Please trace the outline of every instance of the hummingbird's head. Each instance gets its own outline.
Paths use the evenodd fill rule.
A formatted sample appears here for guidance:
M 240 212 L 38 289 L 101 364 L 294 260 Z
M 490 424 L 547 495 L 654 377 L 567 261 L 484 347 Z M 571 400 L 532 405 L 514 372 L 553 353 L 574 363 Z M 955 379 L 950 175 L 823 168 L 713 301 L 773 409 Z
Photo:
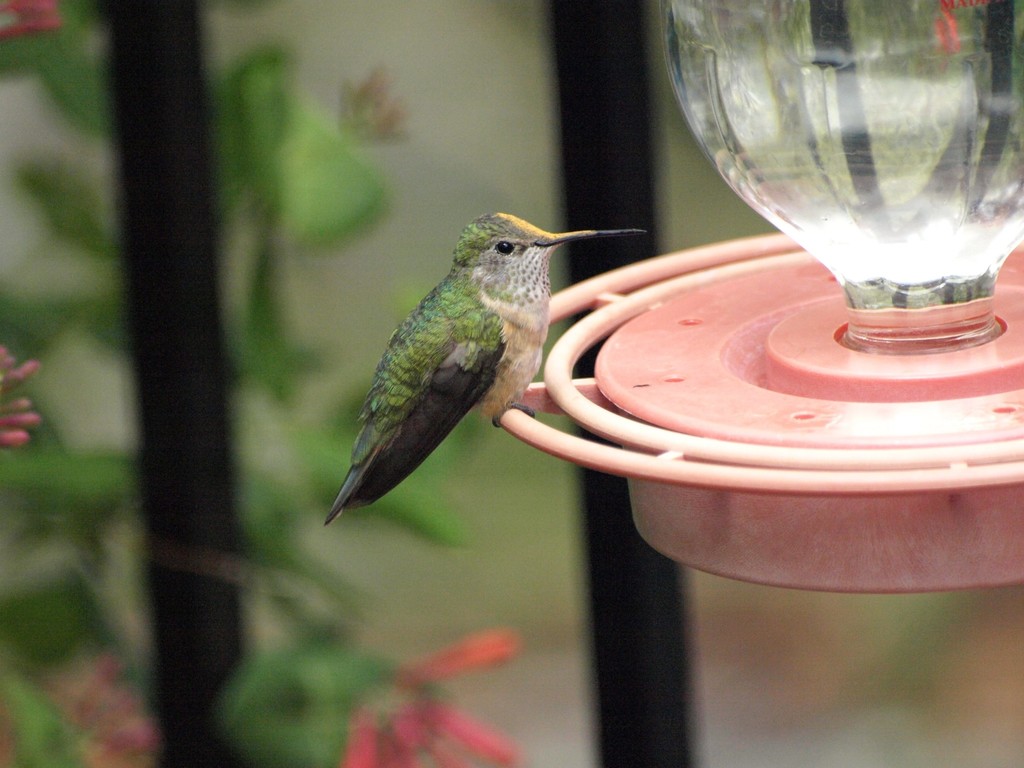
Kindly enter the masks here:
M 493 213 L 479 217 L 464 229 L 455 250 L 455 267 L 469 270 L 472 279 L 488 294 L 498 300 L 525 305 L 532 305 L 547 301 L 550 295 L 549 266 L 551 253 L 562 243 L 585 238 L 634 234 L 643 230 L 587 230 L 563 233 L 551 233 L 538 228 L 523 219 L 504 213 Z

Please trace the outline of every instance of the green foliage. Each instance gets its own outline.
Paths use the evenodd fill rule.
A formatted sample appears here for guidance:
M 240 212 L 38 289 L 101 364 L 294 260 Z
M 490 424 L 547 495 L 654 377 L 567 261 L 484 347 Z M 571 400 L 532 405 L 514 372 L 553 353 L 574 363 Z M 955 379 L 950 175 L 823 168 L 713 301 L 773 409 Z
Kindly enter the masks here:
M 467 541 L 467 534 L 461 521 L 455 516 L 437 511 L 443 503 L 442 485 L 435 474 L 424 476 L 424 482 L 400 486 L 370 509 L 352 511 L 352 515 L 357 518 L 369 516 L 394 524 L 430 542 L 450 546 L 464 545 Z
M 33 200 L 55 237 L 80 250 L 84 254 L 111 261 L 118 254 L 95 182 L 80 170 L 68 164 L 51 160 L 23 162 L 16 170 L 16 185 Z
M 281 219 L 286 228 L 311 245 L 328 245 L 357 231 L 380 212 L 383 202 L 383 187 L 378 172 L 362 156 L 353 137 L 338 129 L 320 113 L 301 102 L 293 104 L 288 132 L 281 150 L 282 158 Z
M 80 295 L 68 297 L 43 296 L 28 298 L 0 291 L 0 327 L 4 335 L 4 342 L 8 347 L 18 350 L 30 350 L 37 356 L 54 342 L 64 330 L 72 327 L 89 332 L 104 343 L 120 348 L 123 332 L 120 324 L 119 303 L 114 295 L 95 297 Z
M 51 517 L 60 526 L 75 525 L 76 520 L 99 518 L 98 525 L 102 525 L 119 508 L 131 500 L 134 494 L 134 474 L 130 459 L 125 454 L 113 453 L 72 451 L 53 445 L 35 445 L 15 456 L 4 456 L 0 464 L 0 489 L 39 502 L 37 507 L 22 511 L 27 519 Z
M 61 114 L 72 126 L 91 136 L 102 136 L 108 130 L 109 112 L 102 57 L 96 51 L 92 39 L 95 33 L 96 9 L 92 0 L 62 0 L 60 4 L 61 27 L 53 32 L 8 39 L 0 47 L 0 76 L 10 74 L 30 74 L 37 77 Z
M 231 208 L 248 198 L 260 220 L 280 228 L 306 245 L 331 246 L 371 224 L 383 211 L 386 190 L 378 170 L 365 158 L 355 138 L 294 91 L 287 54 L 279 48 L 265 48 L 246 57 L 229 72 L 220 88 L 219 126 L 221 141 L 225 203 Z
M 294 91 L 287 54 L 281 49 L 267 47 L 246 56 L 229 70 L 218 89 L 218 133 L 220 137 L 223 200 L 225 208 L 256 233 L 254 263 L 238 354 L 243 374 L 283 402 L 292 398 L 298 374 L 311 367 L 313 355 L 287 338 L 274 273 L 280 236 L 286 234 L 304 245 L 333 246 L 372 224 L 383 211 L 386 196 L 384 183 L 378 171 L 364 158 L 354 138 L 314 108 Z
M 118 250 L 110 219 L 110 211 L 99 191 L 97 178 L 66 159 L 51 158 L 20 160 L 14 167 L 14 186 L 34 205 L 54 242 L 63 245 L 66 251 L 81 259 L 92 275 L 110 278 L 94 280 L 91 289 L 82 289 L 71 295 L 43 295 L 30 298 L 5 292 L 0 307 L 0 328 L 4 329 L 4 344 L 38 354 L 69 328 L 86 331 L 103 345 L 118 350 L 123 349 L 125 340 L 120 311 L 120 284 L 116 270 Z
M 345 722 L 353 706 L 363 697 L 391 680 L 392 668 L 387 662 L 333 644 L 318 643 L 252 655 L 234 677 L 222 696 L 221 716 L 225 731 L 253 763 L 268 768 L 314 768 L 336 764 L 345 740 Z
M 36 583 L 21 591 L 6 595 L 0 595 L 0 642 L 9 650 L 16 652 L 21 659 L 37 666 L 56 665 L 70 660 L 86 641 L 97 638 L 101 621 L 94 591 L 76 572 L 57 575 L 44 583 Z
M 300 373 L 310 372 L 315 366 L 315 353 L 298 345 L 287 336 L 282 307 L 278 298 L 274 276 L 275 254 L 271 244 L 272 232 L 264 236 L 255 256 L 255 263 L 250 281 L 238 355 L 243 377 L 265 390 L 275 399 L 281 402 L 289 402 L 294 396 Z
M 390 680 L 390 665 L 354 650 L 351 631 L 365 597 L 350 585 L 336 565 L 311 556 L 302 533 L 321 521 L 344 473 L 344 452 L 355 438 L 357 404 L 364 390 L 342 394 L 325 408 L 337 418 L 311 423 L 298 416 L 297 395 L 320 359 L 317 352 L 296 342 L 289 330 L 278 277 L 285 258 L 304 258 L 302 250 L 340 247 L 379 220 L 387 208 L 387 185 L 366 151 L 366 134 L 323 112 L 296 89 L 288 52 L 268 46 L 242 56 L 215 83 L 216 130 L 220 149 L 220 197 L 227 231 L 251 247 L 243 259 L 249 277 L 244 301 L 228 322 L 239 403 L 258 402 L 283 425 L 277 447 L 283 461 L 260 462 L 257 451 L 242 445 L 241 518 L 246 548 L 244 570 L 254 598 L 264 600 L 293 639 L 281 649 L 253 652 L 226 690 L 222 710 L 225 732 L 256 767 L 335 765 L 346 734 L 346 716 L 355 701 Z M 0 687 L 18 744 L 17 766 L 78 766 L 69 729 L 31 676 L 109 643 L 124 645 L 103 587 L 113 530 L 131 520 L 137 504 L 134 462 L 128 452 L 87 450 L 71 444 L 43 401 L 44 424 L 28 447 L 0 457 L 0 498 L 4 503 L 3 535 L 24 551 L 60 551 L 63 563 L 28 582 L 0 586 L 0 675 L 10 668 Z M 111 217 L 113 196 L 71 155 L 18 161 L 12 179 L 47 227 L 47 242 L 95 279 L 76 291 L 21 293 L 0 285 L 0 340 L 16 350 L 44 360 L 65 338 L 88 335 L 119 356 L 125 355 L 117 242 Z M 35 76 L 63 118 L 92 142 L 106 134 L 109 119 L 102 50 L 95 45 L 98 13 L 90 0 L 62 0 L 60 31 L 7 41 L 0 48 L 0 75 Z M 444 505 L 444 479 L 473 439 L 473 428 L 463 426 L 416 474 L 380 503 L 346 516 L 334 529 L 382 521 L 382 533 L 396 528 L 436 545 L 463 544 L 465 528 Z
M 284 52 L 276 48 L 268 48 L 251 54 L 229 70 L 218 90 L 218 120 L 223 178 L 222 191 L 229 206 L 235 206 L 247 194 L 253 197 L 261 207 L 273 212 L 280 210 L 281 164 L 281 148 L 284 143 L 291 106 L 287 88 L 287 68 Z
M 15 768 L 82 768 L 83 764 L 77 756 L 74 734 L 45 694 L 29 682 L 13 675 L 7 675 L 0 683 L 0 689 L 13 726 L 16 747 Z

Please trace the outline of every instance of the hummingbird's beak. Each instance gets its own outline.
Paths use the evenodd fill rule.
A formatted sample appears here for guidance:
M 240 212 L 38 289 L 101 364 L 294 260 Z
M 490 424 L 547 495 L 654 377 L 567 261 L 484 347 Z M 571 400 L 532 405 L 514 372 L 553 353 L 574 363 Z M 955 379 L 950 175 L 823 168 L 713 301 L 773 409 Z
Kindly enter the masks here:
M 638 229 L 620 229 L 618 230 L 585 230 L 563 233 L 554 234 L 549 237 L 541 238 L 535 241 L 535 246 L 545 247 L 549 247 L 576 240 L 592 238 L 624 236 L 631 235 L 644 234 L 646 230 Z

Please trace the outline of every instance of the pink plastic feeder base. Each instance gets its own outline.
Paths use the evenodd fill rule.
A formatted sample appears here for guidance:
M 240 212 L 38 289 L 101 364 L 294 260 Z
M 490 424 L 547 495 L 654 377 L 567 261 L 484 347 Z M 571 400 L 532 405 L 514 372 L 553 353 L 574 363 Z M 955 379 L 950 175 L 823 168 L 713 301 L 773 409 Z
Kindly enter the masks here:
M 645 540 L 668 557 L 701 570 L 741 580 L 778 586 L 841 592 L 918 592 L 1004 585 L 1024 581 L 1024 519 L 1019 505 L 1024 486 L 976 489 L 968 491 L 861 496 L 857 497 L 761 494 L 684 487 L 652 482 L 630 481 L 634 521 Z
M 985 345 L 950 353 L 900 357 L 851 351 L 837 342 L 846 314 L 833 278 L 784 237 L 777 236 L 730 242 L 653 259 L 569 288 L 552 299 L 555 318 L 594 309 L 565 333 L 550 351 L 542 385 L 534 385 L 526 399 L 538 409 L 567 414 L 585 429 L 624 447 L 616 448 L 562 433 L 517 411 L 506 414 L 501 423 L 523 441 L 575 463 L 630 478 L 633 513 L 639 531 L 652 546 L 680 562 L 710 572 L 764 584 L 836 591 L 893 592 L 958 589 L 1024 582 L 1024 366 L 1024 259 L 1014 254 L 1000 275 L 995 305 L 1005 333 Z M 581 354 L 605 337 L 594 381 L 572 381 L 570 372 Z

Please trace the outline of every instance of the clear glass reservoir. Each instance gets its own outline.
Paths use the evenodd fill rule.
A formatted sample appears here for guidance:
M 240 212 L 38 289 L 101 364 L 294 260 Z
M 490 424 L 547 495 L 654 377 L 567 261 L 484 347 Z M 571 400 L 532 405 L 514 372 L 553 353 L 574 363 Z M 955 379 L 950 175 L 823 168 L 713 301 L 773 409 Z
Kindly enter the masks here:
M 749 204 L 827 266 L 843 286 L 850 321 L 842 343 L 855 349 L 877 352 L 933 352 L 979 344 L 998 336 L 1003 330 L 991 308 L 998 268 L 1024 234 L 1024 111 L 1023 0 L 663 0 L 669 66 L 677 98 L 698 141 L 727 182 Z

